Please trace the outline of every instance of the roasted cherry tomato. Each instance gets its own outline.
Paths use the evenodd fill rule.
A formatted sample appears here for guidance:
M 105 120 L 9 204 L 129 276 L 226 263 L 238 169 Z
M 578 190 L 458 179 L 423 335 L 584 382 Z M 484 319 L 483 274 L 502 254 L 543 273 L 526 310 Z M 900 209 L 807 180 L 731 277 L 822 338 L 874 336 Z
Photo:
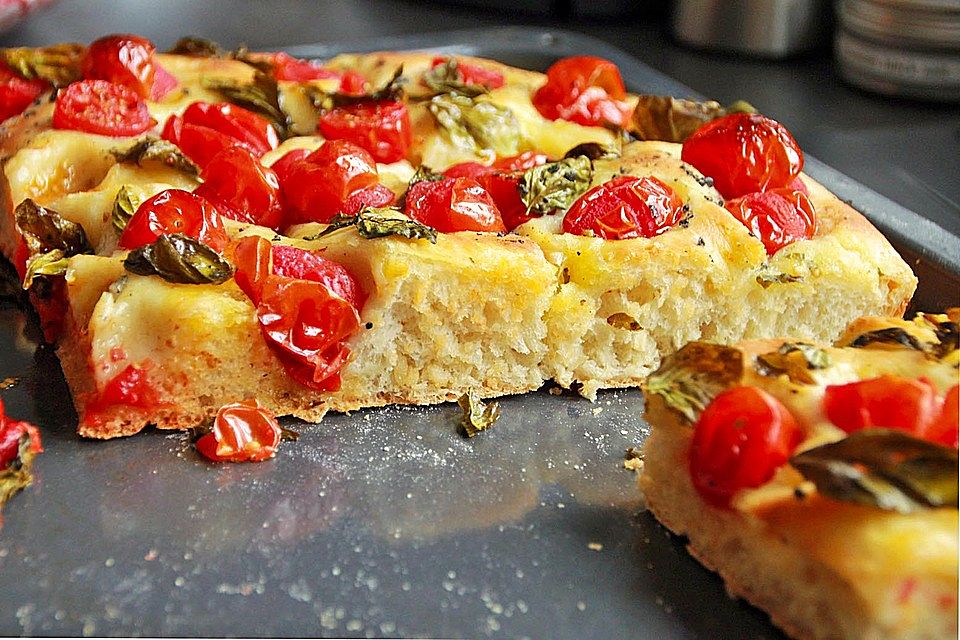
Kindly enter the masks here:
M 450 178 L 463 177 L 477 179 L 483 176 L 491 174 L 497 171 L 494 167 L 477 162 L 470 161 L 456 164 L 449 167 L 443 171 L 443 175 Z
M 266 460 L 274 456 L 282 437 L 282 430 L 275 416 L 254 399 L 225 405 L 219 409 L 211 432 L 200 437 L 195 444 L 197 451 L 210 460 L 216 462 L 258 462 Z
M 788 186 L 801 172 L 803 165 L 803 155 L 795 139 L 782 124 L 759 114 L 735 113 L 714 120 L 702 126 L 683 143 L 681 158 L 714 180 L 714 185 L 724 198 L 736 198 L 750 193 Z
M 505 173 L 521 172 L 546 163 L 549 159 L 546 155 L 533 152 L 525 152 L 519 155 L 500 158 L 490 165 L 486 165 L 476 162 L 462 162 L 449 167 L 442 173 L 447 177 L 467 177 L 474 178 L 498 172 Z
M 601 58 L 590 56 L 575 56 L 562 59 L 552 65 L 547 72 L 547 82 L 533 94 L 532 100 L 539 113 L 549 120 L 563 119 L 587 126 L 601 126 L 607 124 L 625 128 L 629 123 L 633 111 L 625 100 L 626 92 L 620 72 L 614 63 Z
M 492 90 L 502 87 L 505 83 L 504 76 L 497 71 L 474 65 L 457 60 L 457 70 L 460 82 L 469 85 L 480 85 Z M 447 62 L 448 58 L 442 57 L 435 57 L 431 64 L 431 68 L 435 68 Z
M 290 375 L 304 386 L 323 391 L 334 391 L 340 387 L 340 371 L 349 353 L 345 343 L 359 328 L 359 310 L 350 299 L 357 300 L 359 287 L 343 266 L 327 261 L 317 254 L 305 258 L 309 252 L 291 247 L 278 251 L 273 269 L 269 266 L 271 251 L 267 240 L 257 237 L 247 237 L 238 242 L 234 255 L 237 265 L 236 282 L 257 306 L 257 316 L 263 335 Z M 284 275 L 290 273 L 304 278 Z
M 948 446 L 958 448 L 958 439 L 960 439 L 960 386 L 954 385 L 946 394 L 944 403 L 937 418 L 927 427 L 927 439 Z
M 356 191 L 349 196 L 340 207 L 338 213 L 345 215 L 353 215 L 366 208 L 370 207 L 377 208 L 391 206 L 396 200 L 396 194 L 390 189 L 384 185 L 380 184 L 374 186 Z
M 342 74 L 340 82 L 340 92 L 347 95 L 358 96 L 364 95 L 367 85 L 366 78 L 357 72 L 352 70 L 348 70 Z
M 281 225 L 283 216 L 279 179 L 273 169 L 263 166 L 245 147 L 233 146 L 220 152 L 203 167 L 200 176 L 203 182 L 193 193 L 214 203 L 221 214 L 226 217 L 276 229 Z
M 304 82 L 328 79 L 339 79 L 341 75 L 336 72 L 325 68 L 317 62 L 296 58 L 283 52 L 277 52 L 270 55 L 273 68 L 273 75 L 276 80 L 281 81 Z
M 704 410 L 697 421 L 690 449 L 689 468 L 695 488 L 708 503 L 725 508 L 736 492 L 742 489 L 758 487 L 770 480 L 778 468 L 785 464 L 802 438 L 802 433 L 795 419 L 776 398 L 755 387 L 735 387 L 720 393 Z
M 340 139 L 350 141 L 368 151 L 377 162 L 388 163 L 396 162 L 405 158 L 412 142 L 412 127 L 406 105 L 399 102 L 381 101 L 334 108 L 320 116 L 318 126 L 319 131 L 325 138 L 333 140 Z
M 21 113 L 41 94 L 50 88 L 49 84 L 39 79 L 30 80 L 23 78 L 14 72 L 6 65 L 0 62 L 0 122 Z
M 583 235 L 589 231 L 598 237 L 606 239 L 623 239 L 641 237 L 651 237 L 664 233 L 680 221 L 684 212 L 682 201 L 673 189 L 655 177 L 618 176 L 589 190 L 572 205 L 564 218 L 562 228 L 565 233 Z
M 727 201 L 723 204 L 728 211 L 751 231 L 753 235 L 762 241 L 768 255 L 772 255 L 785 246 L 798 240 L 813 238 L 817 228 L 817 220 L 812 203 L 803 192 L 784 187 L 761 192 L 757 192 Z
M 162 137 L 178 146 L 185 154 L 202 167 L 225 148 L 232 146 L 242 146 L 258 157 L 279 145 L 279 139 L 276 132 L 266 119 L 250 111 L 229 103 L 215 103 L 195 102 L 188 107 L 181 116 L 171 116 L 163 128 Z
M 134 91 L 143 99 L 151 97 L 156 71 L 154 60 L 155 45 L 147 39 L 139 36 L 126 34 L 117 34 L 103 37 L 90 44 L 81 63 L 83 78 L 104 80 L 125 86 Z
M 281 185 L 285 183 L 293 166 L 299 163 L 309 156 L 312 152 L 310 149 L 291 149 L 273 163 L 270 168 L 276 173 L 280 181 Z
M 149 98 L 153 101 L 159 101 L 164 97 L 178 85 L 177 79 L 158 64 L 155 64 L 155 74 L 154 81 Z
M 54 110 L 52 123 L 55 129 L 67 129 L 108 136 L 134 136 L 142 133 L 151 127 L 154 123 L 142 98 L 132 90 L 121 85 L 101 80 L 82 80 L 69 85 L 58 94 Z
M 0 472 L 6 469 L 19 457 L 20 445 L 21 441 L 24 437 L 29 438 L 30 448 L 33 453 L 39 453 L 43 451 L 39 430 L 33 425 L 24 421 L 16 421 L 7 416 L 2 400 L 0 400 Z
M 879 377 L 841 385 L 831 385 L 826 387 L 823 400 L 823 408 L 828 420 L 848 433 L 867 428 L 877 427 L 903 430 L 918 437 L 925 437 L 927 428 L 940 413 L 940 407 L 935 389 L 926 378 L 915 379 L 887 374 Z
M 371 188 L 378 184 L 378 175 L 375 160 L 366 150 L 347 140 L 328 140 L 315 151 L 298 161 L 294 157 L 280 174 L 282 192 L 289 216 L 288 223 L 309 222 L 327 222 L 339 213 L 344 213 L 343 208 L 349 197 L 361 190 Z M 286 161 L 286 155 L 279 161 Z
M 119 247 L 132 250 L 156 241 L 160 235 L 180 233 L 200 241 L 216 251 L 221 252 L 226 247 L 228 238 L 220 215 L 212 203 L 194 193 L 170 188 L 161 192 L 143 202 L 129 221 L 119 239 Z
M 461 177 L 432 181 L 422 181 L 416 183 L 408 190 L 405 201 L 405 213 L 410 218 L 432 227 L 441 232 L 474 231 L 499 232 L 506 233 L 506 228 L 496 205 L 491 197 L 475 179 Z

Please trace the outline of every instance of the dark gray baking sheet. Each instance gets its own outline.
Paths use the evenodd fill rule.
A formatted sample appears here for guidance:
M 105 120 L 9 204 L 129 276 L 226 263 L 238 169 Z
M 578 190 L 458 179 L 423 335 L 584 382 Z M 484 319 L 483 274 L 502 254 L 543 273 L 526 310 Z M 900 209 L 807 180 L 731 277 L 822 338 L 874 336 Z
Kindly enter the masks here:
M 210 465 L 197 458 L 182 435 L 153 432 L 110 442 L 82 441 L 74 433 L 76 420 L 55 354 L 36 344 L 36 329 L 9 297 L 0 299 L 0 377 L 19 376 L 21 384 L 0 393 L 11 415 L 41 424 L 46 451 L 37 461 L 35 485 L 9 502 L 0 534 L 0 635 L 296 636 L 390 636 L 550 638 L 782 638 L 760 611 L 727 597 L 719 580 L 689 557 L 682 544 L 642 511 L 632 474 L 621 468 L 624 450 L 644 439 L 643 400 L 639 391 L 601 392 L 598 402 L 540 392 L 502 400 L 503 417 L 492 431 L 466 441 L 455 433 L 456 407 L 390 408 L 329 417 L 319 426 L 287 423 L 303 432 L 300 442 L 286 446 L 275 460 L 257 465 Z M 297 48 L 296 53 L 322 57 L 344 49 L 410 49 L 435 45 L 446 50 L 494 57 L 515 65 L 542 68 L 563 54 L 592 53 L 616 60 L 632 90 L 679 95 L 693 92 L 604 44 L 581 35 L 527 29 L 499 29 L 338 45 Z M 921 297 L 957 301 L 958 239 L 813 160 L 811 173 L 864 211 L 940 278 L 921 280 Z

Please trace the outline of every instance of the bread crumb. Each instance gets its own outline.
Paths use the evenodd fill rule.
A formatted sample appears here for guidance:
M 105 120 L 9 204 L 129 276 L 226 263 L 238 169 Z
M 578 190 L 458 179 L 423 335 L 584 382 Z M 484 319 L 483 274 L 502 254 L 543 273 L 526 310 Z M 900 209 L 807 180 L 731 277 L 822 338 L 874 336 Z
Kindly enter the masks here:
M 562 388 L 558 387 L 559 386 L 553 386 L 555 387 L 551 387 L 548 391 L 551 395 L 557 396 L 562 395 L 563 392 Z
M 603 547 L 603 543 L 594 542 L 590 542 L 587 546 L 589 550 L 598 551 L 602 551 Z
M 603 411 L 603 407 L 596 407 L 592 409 L 592 413 L 594 416 L 598 415 Z
M 639 458 L 632 458 L 624 460 L 623 465 L 624 468 L 631 471 L 638 472 L 642 471 L 644 465 L 643 461 Z

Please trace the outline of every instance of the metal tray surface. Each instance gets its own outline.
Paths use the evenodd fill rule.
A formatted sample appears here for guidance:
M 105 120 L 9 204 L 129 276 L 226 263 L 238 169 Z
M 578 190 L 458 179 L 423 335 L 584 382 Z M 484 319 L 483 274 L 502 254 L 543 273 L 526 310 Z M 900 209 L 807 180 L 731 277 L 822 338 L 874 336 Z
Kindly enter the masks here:
M 0 635 L 272 636 L 590 638 L 782 638 L 763 613 L 726 595 L 720 580 L 689 557 L 682 544 L 643 510 L 632 474 L 621 467 L 624 449 L 641 444 L 646 434 L 642 394 L 635 390 L 602 392 L 595 404 L 570 394 L 556 396 L 545 391 L 502 399 L 503 417 L 492 430 L 468 441 L 455 432 L 456 406 L 377 409 L 327 417 L 320 427 L 287 421 L 303 435 L 271 461 L 254 465 L 209 465 L 194 454 L 184 435 L 153 432 L 106 442 L 83 441 L 75 435 L 76 419 L 57 359 L 50 348 L 38 345 L 36 322 L 9 297 L 0 297 L 0 377 L 17 376 L 20 384 L 0 393 L 11 415 L 41 424 L 46 452 L 36 462 L 35 484 L 7 504 L 0 540 Z M 588 52 L 616 60 L 632 90 L 685 95 L 693 92 L 595 39 L 570 33 L 508 28 L 290 49 L 297 54 L 323 57 L 342 50 L 436 48 L 491 57 L 521 66 L 543 68 L 559 56 Z M 957 281 L 958 239 L 814 161 L 810 173 L 858 205 L 895 236 L 899 217 L 931 234 L 907 244 L 922 263 Z M 927 298 L 957 299 L 941 278 L 927 283 Z

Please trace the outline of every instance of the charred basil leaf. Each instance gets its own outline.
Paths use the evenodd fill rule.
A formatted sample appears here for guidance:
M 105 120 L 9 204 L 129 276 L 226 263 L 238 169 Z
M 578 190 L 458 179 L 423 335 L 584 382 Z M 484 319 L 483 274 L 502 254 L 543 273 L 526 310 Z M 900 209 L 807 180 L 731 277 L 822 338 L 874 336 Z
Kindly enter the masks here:
M 17 227 L 24 239 L 30 254 L 44 253 L 57 249 L 62 250 L 67 257 L 83 253 L 92 253 L 92 249 L 81 225 L 65 219 L 56 211 L 42 207 L 29 198 L 19 204 L 14 212 Z
M 188 36 L 179 39 L 175 44 L 167 53 L 181 55 L 197 57 L 224 57 L 227 53 L 220 45 L 213 41 L 198 37 Z
M 37 79 L 43 80 L 58 88 L 64 87 L 81 78 L 80 62 L 86 48 L 82 44 L 72 43 L 66 43 L 42 48 L 10 48 L 0 50 L 0 59 L 22 77 L 30 80 Z
M 32 484 L 32 465 L 37 453 L 32 449 L 30 433 L 24 433 L 19 440 L 17 457 L 4 469 L 0 471 L 0 509 L 16 493 Z
M 470 97 L 476 97 L 489 91 L 488 87 L 480 84 L 467 84 L 460 79 L 459 66 L 457 59 L 449 56 L 442 63 L 426 71 L 423 76 L 423 83 L 437 94 L 456 93 Z
M 29 290 L 34 283 L 34 279 L 39 276 L 59 276 L 65 274 L 68 265 L 68 261 L 67 257 L 63 251 L 59 249 L 55 249 L 45 253 L 33 255 L 27 263 L 23 284 L 23 290 Z
M 141 200 L 129 185 L 123 185 L 118 191 L 112 210 L 111 217 L 111 224 L 118 233 L 122 233 L 127 224 L 141 204 Z
M 484 403 L 475 392 L 471 391 L 464 394 L 458 399 L 458 403 L 463 412 L 458 425 L 460 430 L 466 437 L 471 438 L 491 427 L 500 418 L 500 407 L 498 402 Z
M 229 102 L 250 110 L 266 118 L 274 128 L 281 139 L 289 138 L 289 131 L 291 120 L 281 107 L 277 81 L 271 75 L 258 71 L 255 76 L 253 84 L 243 83 L 222 79 L 209 78 L 203 80 L 203 86 L 218 92 Z
M 216 251 L 197 240 L 181 234 L 163 234 L 153 243 L 131 251 L 124 261 L 124 266 L 127 271 L 139 275 L 157 275 L 169 282 L 183 284 L 219 284 L 229 279 L 233 273 L 231 265 Z
M 131 146 L 125 149 L 115 149 L 111 153 L 119 163 L 135 164 L 141 166 L 146 162 L 156 162 L 177 170 L 192 176 L 199 176 L 200 168 L 191 160 L 175 145 L 169 141 L 151 136 L 148 136 L 139 140 Z
M 577 145 L 568 150 L 564 156 L 564 159 L 583 156 L 593 160 L 604 158 L 616 158 L 620 155 L 617 150 L 612 149 L 609 147 L 596 142 L 586 142 Z
M 740 349 L 703 342 L 693 342 L 685 346 L 664 361 L 656 372 L 649 377 L 643 387 L 645 393 L 660 395 L 669 407 L 679 412 L 691 423 L 695 422 L 705 407 L 721 392 L 741 379 L 743 372 L 743 355 Z
M 800 343 L 784 343 L 776 352 L 757 355 L 757 371 L 763 376 L 777 376 L 785 373 L 792 383 L 799 384 L 815 384 L 816 380 L 811 376 L 810 370 L 822 369 L 830 366 L 830 360 L 827 352 L 811 345 Z
M 725 108 L 715 101 L 700 102 L 666 96 L 641 95 L 633 116 L 633 133 L 641 140 L 657 140 L 681 143 L 704 124 L 714 119 L 733 113 L 741 112 L 756 113 L 755 109 L 744 101 L 738 101 Z
M 930 507 L 958 507 L 958 453 L 956 449 L 935 444 L 912 436 L 902 431 L 881 429 L 868 429 L 853 433 L 841 441 L 813 448 L 794 456 L 789 462 L 806 478 L 814 483 L 820 493 L 832 499 L 875 507 L 880 509 L 908 513 Z
M 304 238 L 308 240 L 314 240 L 346 227 L 355 226 L 359 235 L 366 239 L 378 238 L 396 235 L 410 239 L 426 239 L 435 245 L 437 237 L 437 230 L 405 217 L 399 210 L 392 207 L 375 208 L 369 207 L 362 210 L 356 215 L 338 215 L 333 218 L 326 229 L 315 235 Z
M 543 215 L 568 208 L 584 193 L 588 190 L 593 178 L 593 167 L 591 159 L 585 156 L 577 156 L 531 168 L 523 173 L 518 185 L 521 200 L 526 206 L 528 214 Z
M 428 102 L 428 109 L 442 130 L 442 134 L 453 145 L 479 153 L 483 151 L 491 151 L 500 157 L 516 155 L 521 152 L 522 140 L 519 123 L 514 114 L 509 108 L 456 93 L 437 95 Z

